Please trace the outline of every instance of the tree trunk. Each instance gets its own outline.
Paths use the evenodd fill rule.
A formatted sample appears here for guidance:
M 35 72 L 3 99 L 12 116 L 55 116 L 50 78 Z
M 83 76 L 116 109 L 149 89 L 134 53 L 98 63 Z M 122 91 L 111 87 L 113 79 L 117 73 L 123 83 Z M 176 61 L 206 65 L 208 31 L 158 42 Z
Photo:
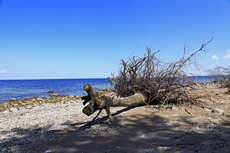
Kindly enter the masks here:
M 89 84 L 87 84 L 83 86 L 84 90 L 89 94 L 86 96 L 82 97 L 82 100 L 84 100 L 83 105 L 84 105 L 89 101 L 92 99 L 97 97 L 98 96 L 96 92 L 92 86 Z
M 110 120 L 112 119 L 112 116 L 110 112 L 110 107 L 130 106 L 142 105 L 145 104 L 146 98 L 143 94 L 139 93 L 135 93 L 134 95 L 128 97 L 122 98 L 117 98 L 106 96 L 98 96 L 96 92 L 90 84 L 86 84 L 84 87 L 84 91 L 85 89 L 88 94 L 87 96 L 82 97 L 82 100 L 84 100 L 83 105 L 85 105 L 88 101 L 89 103 L 89 104 L 83 108 L 83 113 L 89 116 L 95 112 L 95 111 L 100 110 L 100 111 L 96 117 L 93 120 L 98 116 L 102 109 L 105 109 Z
M 107 102 L 108 103 L 110 104 L 110 107 L 114 107 L 129 106 L 133 106 L 145 104 L 145 100 L 146 100 L 145 96 L 140 93 L 135 93 L 135 94 L 128 97 L 120 98 L 113 98 L 105 96 L 97 97 L 96 100 L 97 106 L 98 104 L 100 108 L 105 106 Z

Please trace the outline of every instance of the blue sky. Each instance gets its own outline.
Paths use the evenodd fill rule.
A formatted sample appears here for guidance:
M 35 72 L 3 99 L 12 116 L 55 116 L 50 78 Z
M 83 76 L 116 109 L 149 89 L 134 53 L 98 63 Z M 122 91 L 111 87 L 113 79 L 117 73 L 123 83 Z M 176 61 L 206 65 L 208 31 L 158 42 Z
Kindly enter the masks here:
M 219 66 L 229 67 L 230 61 L 230 0 L 114 0 L 23 0 L 0 0 L 0 79 L 27 79 L 72 78 L 104 78 L 110 76 L 111 72 L 116 72 L 120 66 L 119 64 L 121 59 L 125 59 L 135 50 L 134 56 L 142 57 L 146 51 L 146 46 L 151 47 L 153 51 L 161 50 L 157 55 L 158 58 L 166 62 L 171 62 L 180 59 L 183 53 L 185 41 L 189 49 L 186 55 L 189 55 L 201 47 L 202 44 L 214 37 L 213 41 L 207 46 L 208 52 L 199 54 L 197 58 L 203 68 L 200 72 L 193 73 L 206 74 L 202 71 Z

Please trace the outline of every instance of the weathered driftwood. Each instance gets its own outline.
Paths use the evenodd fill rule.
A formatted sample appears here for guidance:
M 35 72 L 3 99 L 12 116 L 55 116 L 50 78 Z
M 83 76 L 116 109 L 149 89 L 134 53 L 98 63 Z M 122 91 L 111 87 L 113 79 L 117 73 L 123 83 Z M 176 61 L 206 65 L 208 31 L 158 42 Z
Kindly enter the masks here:
M 84 100 L 83 105 L 84 105 L 89 101 L 92 99 L 96 98 L 97 97 L 97 93 L 96 92 L 90 84 L 87 84 L 83 86 L 84 90 L 89 94 L 86 96 L 82 97 L 82 100 Z
M 133 106 L 145 104 L 146 98 L 143 94 L 139 93 L 135 93 L 134 95 L 128 97 L 122 98 L 118 98 L 106 96 L 98 96 L 96 92 L 93 87 L 89 84 L 87 84 L 84 86 L 84 90 L 89 94 L 86 96 L 82 97 L 82 100 L 84 100 L 83 105 L 85 105 L 88 101 L 89 103 L 89 104 L 83 108 L 83 113 L 89 116 L 95 112 L 95 111 L 100 110 L 98 114 L 96 116 L 91 122 L 91 123 L 97 118 L 100 113 L 102 109 L 105 109 L 110 121 L 112 120 L 112 115 L 110 111 L 110 107 L 130 106 Z

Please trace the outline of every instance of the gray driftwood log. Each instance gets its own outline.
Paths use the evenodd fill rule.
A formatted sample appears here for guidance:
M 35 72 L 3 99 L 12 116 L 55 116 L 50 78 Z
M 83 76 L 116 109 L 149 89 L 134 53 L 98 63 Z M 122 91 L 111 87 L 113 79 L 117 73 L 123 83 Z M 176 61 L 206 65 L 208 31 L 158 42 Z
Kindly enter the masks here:
M 130 106 L 133 106 L 145 104 L 146 98 L 143 94 L 139 93 L 135 93 L 134 95 L 127 97 L 122 98 L 118 98 L 106 96 L 99 96 L 92 86 L 90 84 L 86 84 L 83 88 L 89 94 L 86 96 L 82 97 L 82 100 L 84 100 L 83 105 L 85 105 L 88 101 L 89 103 L 89 104 L 83 108 L 82 112 L 87 115 L 89 116 L 93 114 L 95 111 L 99 110 L 98 114 L 96 116 L 91 122 L 92 123 L 98 116 L 102 110 L 103 109 L 105 109 L 110 121 L 112 120 L 112 115 L 110 111 L 110 107 Z

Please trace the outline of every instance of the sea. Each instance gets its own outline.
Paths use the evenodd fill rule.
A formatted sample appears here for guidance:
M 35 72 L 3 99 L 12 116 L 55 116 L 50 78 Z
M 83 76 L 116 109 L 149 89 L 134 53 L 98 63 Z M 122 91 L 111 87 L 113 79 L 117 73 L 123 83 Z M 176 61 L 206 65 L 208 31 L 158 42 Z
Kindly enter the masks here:
M 110 83 L 107 78 L 97 78 L 93 79 L 92 78 L 88 79 L 39 79 L 17 80 L 0 80 L 0 103 L 8 102 L 10 98 L 15 98 L 19 100 L 19 99 L 32 98 L 35 96 L 42 97 L 49 97 L 50 93 L 46 93 L 49 91 L 54 91 L 54 92 L 59 94 L 60 95 L 78 95 L 87 94 L 83 88 L 84 85 L 89 83 L 93 86 L 96 91 L 97 91 L 101 88 L 103 88 L 110 89 L 111 87 Z
M 89 79 L 39 79 L 17 80 L 0 80 L 0 103 L 2 103 L 6 102 L 10 100 L 10 98 L 22 99 L 29 98 L 33 98 L 34 96 L 43 97 L 49 97 L 49 93 L 46 92 L 50 91 L 54 91 L 54 92 L 59 94 L 60 95 L 77 95 L 88 94 L 84 91 L 83 86 L 86 84 L 90 83 L 97 92 L 100 88 L 112 89 L 113 88 L 107 78 L 91 78 Z M 210 81 L 209 77 L 207 76 L 197 76 L 195 77 L 204 83 Z

